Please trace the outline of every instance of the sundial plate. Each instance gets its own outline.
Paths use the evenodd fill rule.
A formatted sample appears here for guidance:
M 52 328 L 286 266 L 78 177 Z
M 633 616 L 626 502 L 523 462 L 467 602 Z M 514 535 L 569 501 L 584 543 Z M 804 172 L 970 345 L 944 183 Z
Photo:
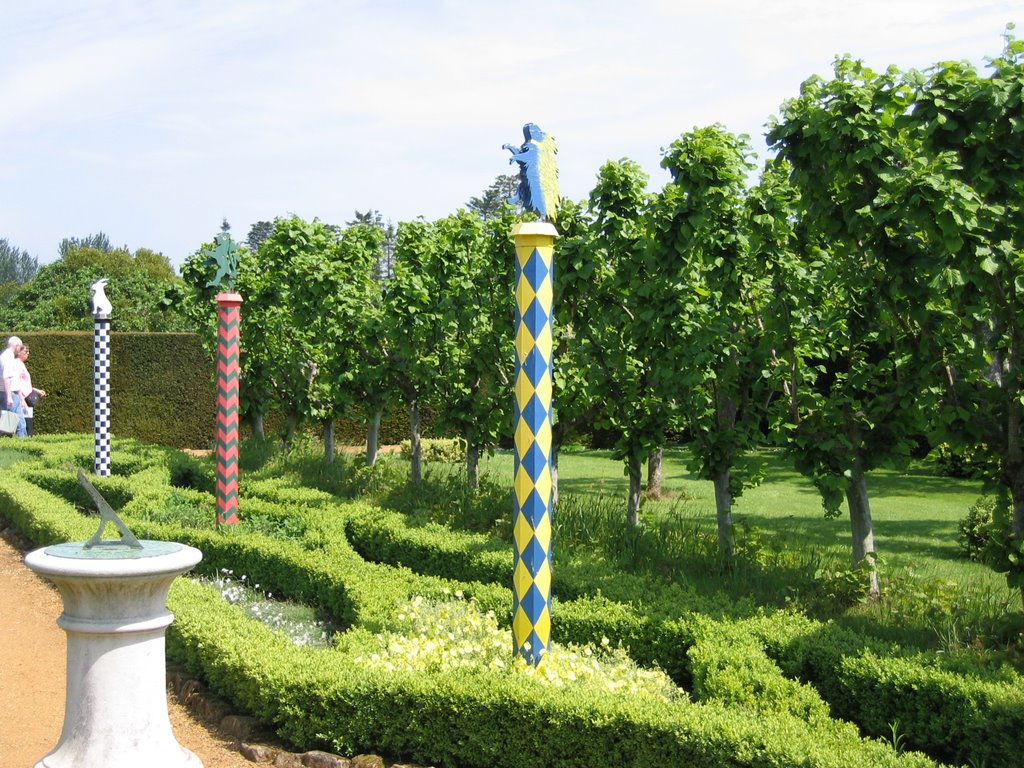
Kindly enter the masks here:
M 177 552 L 182 549 L 182 545 L 174 542 L 147 540 L 140 540 L 141 548 L 127 546 L 116 540 L 109 540 L 100 542 L 88 548 L 84 546 L 87 542 L 71 542 L 48 546 L 43 550 L 45 554 L 52 556 L 73 559 L 98 560 L 136 559 L 160 556 Z

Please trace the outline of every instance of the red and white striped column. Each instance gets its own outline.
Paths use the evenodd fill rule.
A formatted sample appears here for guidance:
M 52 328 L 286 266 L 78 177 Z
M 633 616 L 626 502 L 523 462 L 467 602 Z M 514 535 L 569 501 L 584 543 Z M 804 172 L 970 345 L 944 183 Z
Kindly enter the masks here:
M 216 448 L 217 468 L 216 494 L 217 504 L 217 525 L 238 524 L 238 464 L 239 444 L 238 429 L 240 368 L 239 363 L 239 335 L 241 295 L 237 293 L 221 293 L 216 296 L 218 308 L 217 401 L 217 444 Z

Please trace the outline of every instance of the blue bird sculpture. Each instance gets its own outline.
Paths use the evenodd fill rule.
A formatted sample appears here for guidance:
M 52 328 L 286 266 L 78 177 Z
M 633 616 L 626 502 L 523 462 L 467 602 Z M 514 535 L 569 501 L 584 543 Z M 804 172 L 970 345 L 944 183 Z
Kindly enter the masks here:
M 543 219 L 551 222 L 555 220 L 560 203 L 557 167 L 555 160 L 557 149 L 554 139 L 543 131 L 534 123 L 527 123 L 522 130 L 526 140 L 519 149 L 509 143 L 502 146 L 513 154 L 509 163 L 518 163 L 520 180 L 518 194 L 508 201 L 512 204 L 521 203 L 526 210 L 535 212 Z

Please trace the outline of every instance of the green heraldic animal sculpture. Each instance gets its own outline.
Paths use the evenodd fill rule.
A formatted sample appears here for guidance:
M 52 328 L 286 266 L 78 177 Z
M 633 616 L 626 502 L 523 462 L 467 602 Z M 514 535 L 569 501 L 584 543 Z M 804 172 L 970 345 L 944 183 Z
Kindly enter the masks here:
M 207 283 L 205 287 L 224 289 L 228 291 L 234 291 L 234 283 L 237 277 L 240 254 L 237 245 L 226 232 L 222 232 L 215 236 L 214 247 L 206 249 L 203 253 L 204 259 L 204 267 L 209 270 L 216 270 L 214 277 Z
M 535 123 L 527 123 L 522 130 L 526 140 L 519 149 L 507 143 L 502 147 L 513 153 L 509 163 L 515 162 L 519 164 L 520 183 L 517 195 L 508 201 L 513 204 L 521 203 L 525 209 L 536 213 L 543 219 L 551 222 L 555 220 L 560 203 L 557 168 L 555 157 L 557 150 L 554 138 L 542 131 Z

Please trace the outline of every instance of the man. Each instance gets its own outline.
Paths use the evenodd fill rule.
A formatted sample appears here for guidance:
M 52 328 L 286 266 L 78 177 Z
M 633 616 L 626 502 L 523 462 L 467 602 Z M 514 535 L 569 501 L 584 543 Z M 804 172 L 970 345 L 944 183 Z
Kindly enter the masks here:
M 7 341 L 7 347 L 0 355 L 0 377 L 3 383 L 3 401 L 0 405 L 3 410 L 10 410 L 21 415 L 21 406 L 20 397 L 13 392 L 12 384 L 9 378 L 15 355 L 15 349 L 22 346 L 22 340 L 16 336 L 10 336 Z

